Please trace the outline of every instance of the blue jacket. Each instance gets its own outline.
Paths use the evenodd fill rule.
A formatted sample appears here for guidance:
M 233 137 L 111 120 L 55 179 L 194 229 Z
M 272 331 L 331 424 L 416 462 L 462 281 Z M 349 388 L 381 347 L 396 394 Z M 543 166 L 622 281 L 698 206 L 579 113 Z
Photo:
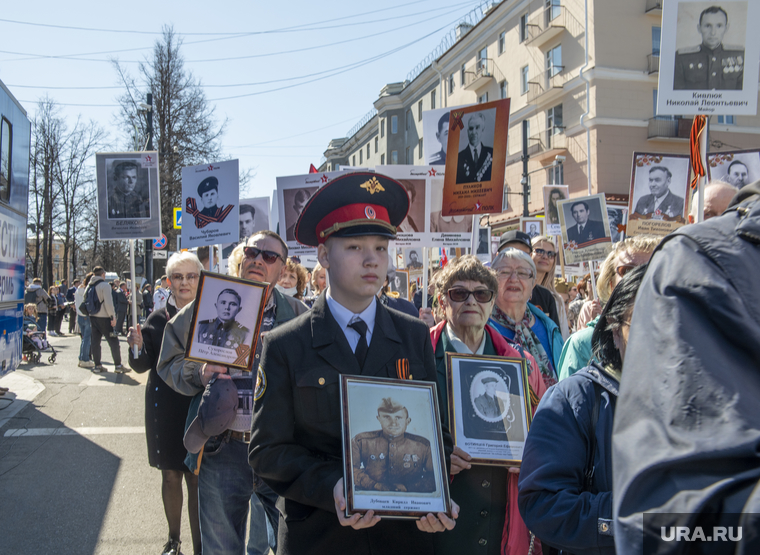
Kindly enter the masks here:
M 518 504 L 520 513 L 529 529 L 545 544 L 578 555 L 615 554 L 612 520 L 612 434 L 614 410 L 619 386 L 617 381 L 597 366 L 589 366 L 550 388 L 543 397 L 535 413 L 525 445 L 518 486 Z M 590 491 L 583 490 L 595 394 L 594 382 L 602 387 L 596 431 L 593 484 Z
M 564 342 L 560 329 L 554 321 L 543 311 L 532 304 L 528 302 L 528 306 L 531 311 L 543 324 L 547 332 L 551 346 L 552 351 L 550 355 L 557 376 L 559 372 L 559 364 Z

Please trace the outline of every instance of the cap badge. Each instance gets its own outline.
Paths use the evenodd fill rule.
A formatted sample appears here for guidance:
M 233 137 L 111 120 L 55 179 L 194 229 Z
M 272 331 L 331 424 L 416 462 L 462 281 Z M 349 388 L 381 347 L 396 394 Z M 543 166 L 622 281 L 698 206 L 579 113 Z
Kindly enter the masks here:
M 372 177 L 371 179 L 359 186 L 365 189 L 372 195 L 377 192 L 381 192 L 385 191 L 384 187 L 379 182 L 376 177 Z
M 376 219 L 376 213 L 373 207 L 371 206 L 366 206 L 365 209 L 365 214 L 368 219 Z

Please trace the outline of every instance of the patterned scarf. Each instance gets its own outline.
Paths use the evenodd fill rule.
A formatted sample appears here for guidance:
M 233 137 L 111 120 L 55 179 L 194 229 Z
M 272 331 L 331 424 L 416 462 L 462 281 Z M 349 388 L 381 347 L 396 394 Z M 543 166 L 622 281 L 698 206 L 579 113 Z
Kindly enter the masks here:
M 515 332 L 514 341 L 526 349 L 533 356 L 537 363 L 544 382 L 547 388 L 558 382 L 556 375 L 549 358 L 543 346 L 531 328 L 530 323 L 532 314 L 527 306 L 522 320 L 517 322 L 507 315 L 497 307 L 494 307 L 492 317 L 495 322 Z

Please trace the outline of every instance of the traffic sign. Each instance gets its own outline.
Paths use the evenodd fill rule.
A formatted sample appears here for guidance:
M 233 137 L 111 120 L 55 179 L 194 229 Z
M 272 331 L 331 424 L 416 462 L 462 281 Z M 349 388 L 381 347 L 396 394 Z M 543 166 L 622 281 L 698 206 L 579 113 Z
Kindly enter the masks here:
M 166 247 L 167 243 L 167 238 L 163 233 L 160 239 L 154 239 L 153 242 L 153 248 L 156 249 L 163 249 Z
M 164 259 L 168 258 L 168 253 L 164 251 L 157 251 L 153 252 L 153 258 L 156 259 Z
M 181 229 L 182 221 L 182 209 L 177 207 L 173 208 L 173 228 L 176 229 Z

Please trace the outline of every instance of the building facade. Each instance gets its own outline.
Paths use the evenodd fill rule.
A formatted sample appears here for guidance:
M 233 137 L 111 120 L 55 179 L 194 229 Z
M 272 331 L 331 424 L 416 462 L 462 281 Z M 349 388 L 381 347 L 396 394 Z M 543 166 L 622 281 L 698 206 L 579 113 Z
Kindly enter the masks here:
M 527 134 L 530 178 L 529 212 L 533 215 L 543 213 L 542 185 L 569 184 L 571 197 L 602 192 L 620 203 L 628 198 L 633 151 L 688 154 L 692 117 L 656 116 L 662 0 L 588 0 L 588 64 L 582 74 L 589 82 L 589 95 L 580 71 L 586 63 L 585 40 L 585 9 L 583 0 L 505 0 L 491 5 L 477 24 L 457 27 L 456 42 L 429 65 L 406 80 L 384 86 L 374 104 L 374 109 L 342 139 L 333 139 L 325 152 L 320 171 L 332 171 L 343 165 L 363 167 L 390 164 L 424 164 L 422 112 L 431 109 L 485 102 L 502 98 L 511 98 L 503 212 L 488 219 L 497 232 L 515 224 L 523 212 L 522 161 L 523 133 Z M 710 152 L 755 148 L 760 140 L 760 116 L 710 117 Z

